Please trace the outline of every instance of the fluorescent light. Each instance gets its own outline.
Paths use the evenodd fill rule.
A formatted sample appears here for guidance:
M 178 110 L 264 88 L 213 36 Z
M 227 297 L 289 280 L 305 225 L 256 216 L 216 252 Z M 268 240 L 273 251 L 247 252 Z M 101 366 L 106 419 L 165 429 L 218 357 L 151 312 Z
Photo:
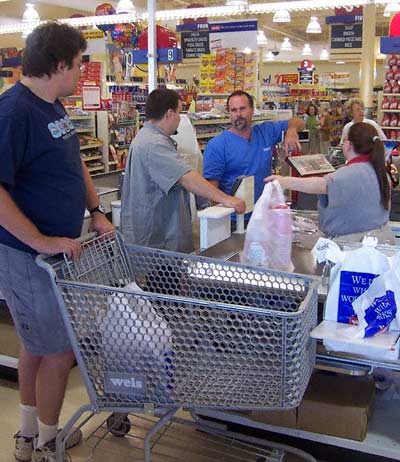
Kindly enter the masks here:
M 119 1 L 116 8 L 116 13 L 119 14 L 135 14 L 136 12 L 136 10 L 131 0 L 119 0 Z
M 284 37 L 284 39 L 281 45 L 280 50 L 283 51 L 290 51 L 292 50 L 292 46 L 288 37 Z
M 249 47 L 245 47 L 242 52 L 245 54 L 251 54 L 252 52 L 252 51 Z
M 258 30 L 257 33 L 257 46 L 261 47 L 265 47 L 268 43 L 268 41 L 265 35 L 265 32 L 261 30 Z
M 400 11 L 400 3 L 393 0 L 386 4 L 386 6 L 383 15 L 385 17 L 389 17 L 396 13 Z
M 336 60 L 336 64 L 341 65 L 345 64 L 345 61 L 341 60 L 337 61 Z
M 310 56 L 312 55 L 312 51 L 310 45 L 307 43 L 306 43 L 303 48 L 302 52 L 302 56 Z
M 322 33 L 321 27 L 317 17 L 315 16 L 311 16 L 310 21 L 307 27 L 306 32 L 307 33 L 314 34 L 318 34 Z
M 329 54 L 326 48 L 323 48 L 320 54 L 320 60 L 328 60 L 329 58 Z
M 281 9 L 276 11 L 273 17 L 273 22 L 282 23 L 290 22 L 291 20 L 290 14 L 288 10 L 286 9 Z

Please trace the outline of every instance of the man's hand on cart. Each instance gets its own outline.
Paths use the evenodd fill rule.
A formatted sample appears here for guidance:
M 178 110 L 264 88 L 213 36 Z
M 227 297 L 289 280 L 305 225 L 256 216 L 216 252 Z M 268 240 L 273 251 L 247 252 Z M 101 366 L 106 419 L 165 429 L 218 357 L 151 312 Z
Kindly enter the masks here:
M 108 233 L 115 231 L 115 227 L 114 226 L 103 214 L 99 213 L 95 213 L 92 217 L 91 223 L 89 227 L 89 232 L 95 232 L 99 235 L 105 234 Z
M 284 140 L 284 146 L 286 154 L 290 154 L 289 153 L 294 151 L 301 152 L 301 145 L 299 141 L 299 137 L 297 132 L 295 128 L 289 128 L 286 132 Z
M 77 240 L 67 238 L 63 237 L 52 237 L 43 235 L 35 247 L 34 247 L 37 252 L 49 255 L 53 255 L 57 254 L 62 253 L 66 254 L 68 258 L 74 260 L 78 260 L 81 254 L 81 243 Z

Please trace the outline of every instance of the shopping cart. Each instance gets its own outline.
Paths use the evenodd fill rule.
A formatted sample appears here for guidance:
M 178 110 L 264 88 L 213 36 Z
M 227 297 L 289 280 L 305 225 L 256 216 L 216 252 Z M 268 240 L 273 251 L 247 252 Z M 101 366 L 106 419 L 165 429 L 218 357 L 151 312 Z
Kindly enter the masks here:
M 128 413 L 152 413 L 161 417 L 157 425 L 150 431 L 145 440 L 145 461 L 151 461 L 150 441 L 153 434 L 173 417 L 178 408 L 193 409 L 211 408 L 223 410 L 275 410 L 293 408 L 300 403 L 314 366 L 315 356 L 315 341 L 308 335 L 317 322 L 317 281 L 307 277 L 189 255 L 125 244 L 119 235 L 105 235 L 82 242 L 82 257 L 74 263 L 61 256 L 51 257 L 39 256 L 36 262 L 50 274 L 63 317 L 91 403 L 81 407 L 66 424 L 57 441 L 57 460 L 62 461 L 65 437 L 84 412 L 111 412 L 113 418 L 121 416 L 119 424 L 122 430 Z

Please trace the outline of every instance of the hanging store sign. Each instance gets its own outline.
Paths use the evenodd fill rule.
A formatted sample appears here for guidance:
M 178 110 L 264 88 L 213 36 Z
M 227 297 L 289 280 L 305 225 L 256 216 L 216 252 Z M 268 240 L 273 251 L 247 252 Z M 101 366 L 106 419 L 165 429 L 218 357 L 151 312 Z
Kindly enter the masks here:
M 289 73 L 285 74 L 275 74 L 274 79 L 275 77 L 275 84 L 280 84 L 278 85 L 285 84 L 298 84 L 299 82 L 299 77 L 298 73 Z
M 184 59 L 193 58 L 197 58 L 205 54 L 209 54 L 210 50 L 209 31 L 193 31 L 191 32 L 181 32 L 181 44 L 183 56 Z
M 313 77 L 313 71 L 311 70 L 302 69 L 300 70 L 299 71 L 299 84 L 304 85 L 304 84 L 308 84 L 310 85 L 314 84 Z
M 346 84 L 350 82 L 350 73 L 346 72 L 329 72 L 327 73 L 321 73 L 320 78 L 320 85 L 324 87 L 329 87 L 337 85 Z
M 362 48 L 362 24 L 354 24 L 350 25 L 331 25 L 331 49 L 355 49 Z
M 333 24 L 354 23 L 362 23 L 363 21 L 363 15 L 351 15 L 347 16 L 329 16 L 325 18 L 325 23 L 328 24 Z
M 209 23 L 210 39 L 210 51 L 216 50 L 218 48 L 236 48 L 241 51 L 245 46 L 253 50 L 257 50 L 257 20 L 249 20 L 247 21 L 223 22 L 213 23 Z

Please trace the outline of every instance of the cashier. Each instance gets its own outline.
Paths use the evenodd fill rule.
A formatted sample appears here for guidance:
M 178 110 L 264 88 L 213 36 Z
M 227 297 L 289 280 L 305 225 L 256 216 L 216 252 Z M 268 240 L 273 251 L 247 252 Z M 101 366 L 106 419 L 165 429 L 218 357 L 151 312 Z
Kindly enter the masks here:
M 238 177 L 244 175 L 250 176 L 254 175 L 254 203 L 260 197 L 264 186 L 263 178 L 271 173 L 272 163 L 272 150 L 275 145 L 282 141 L 282 132 L 286 132 L 284 142 L 286 149 L 295 150 L 301 150 L 298 133 L 304 129 L 304 121 L 297 118 L 281 121 L 266 121 L 252 127 L 252 120 L 254 112 L 254 104 L 252 96 L 243 91 L 239 90 L 234 92 L 228 97 L 227 106 L 230 121 L 232 126 L 209 141 L 204 152 L 203 167 L 203 176 L 211 183 L 216 186 L 227 194 L 231 194 L 233 184 Z
M 269 176 L 266 181 L 278 180 L 283 188 L 319 195 L 319 205 L 318 203 L 320 229 L 329 238 L 339 237 L 344 240 L 361 241 L 365 234 L 369 234 L 378 237 L 380 243 L 394 244 L 394 236 L 388 224 L 389 219 L 390 199 L 391 190 L 385 166 L 385 156 L 383 143 L 379 138 L 377 130 L 370 123 L 360 122 L 351 126 L 343 145 L 343 151 L 347 161 L 345 166 L 332 173 L 322 177 L 302 178 L 275 176 Z
M 146 122 L 131 144 L 124 177 L 121 208 L 121 229 L 127 243 L 181 252 L 190 252 L 194 250 L 189 195 L 189 191 L 211 201 L 218 202 L 228 207 L 234 208 L 237 213 L 243 213 L 246 206 L 243 200 L 227 195 L 209 183 L 186 163 L 178 153 L 176 142 L 171 138 L 177 131 L 180 121 L 180 113 L 182 102 L 178 93 L 172 90 L 159 88 L 152 91 L 146 100 Z

